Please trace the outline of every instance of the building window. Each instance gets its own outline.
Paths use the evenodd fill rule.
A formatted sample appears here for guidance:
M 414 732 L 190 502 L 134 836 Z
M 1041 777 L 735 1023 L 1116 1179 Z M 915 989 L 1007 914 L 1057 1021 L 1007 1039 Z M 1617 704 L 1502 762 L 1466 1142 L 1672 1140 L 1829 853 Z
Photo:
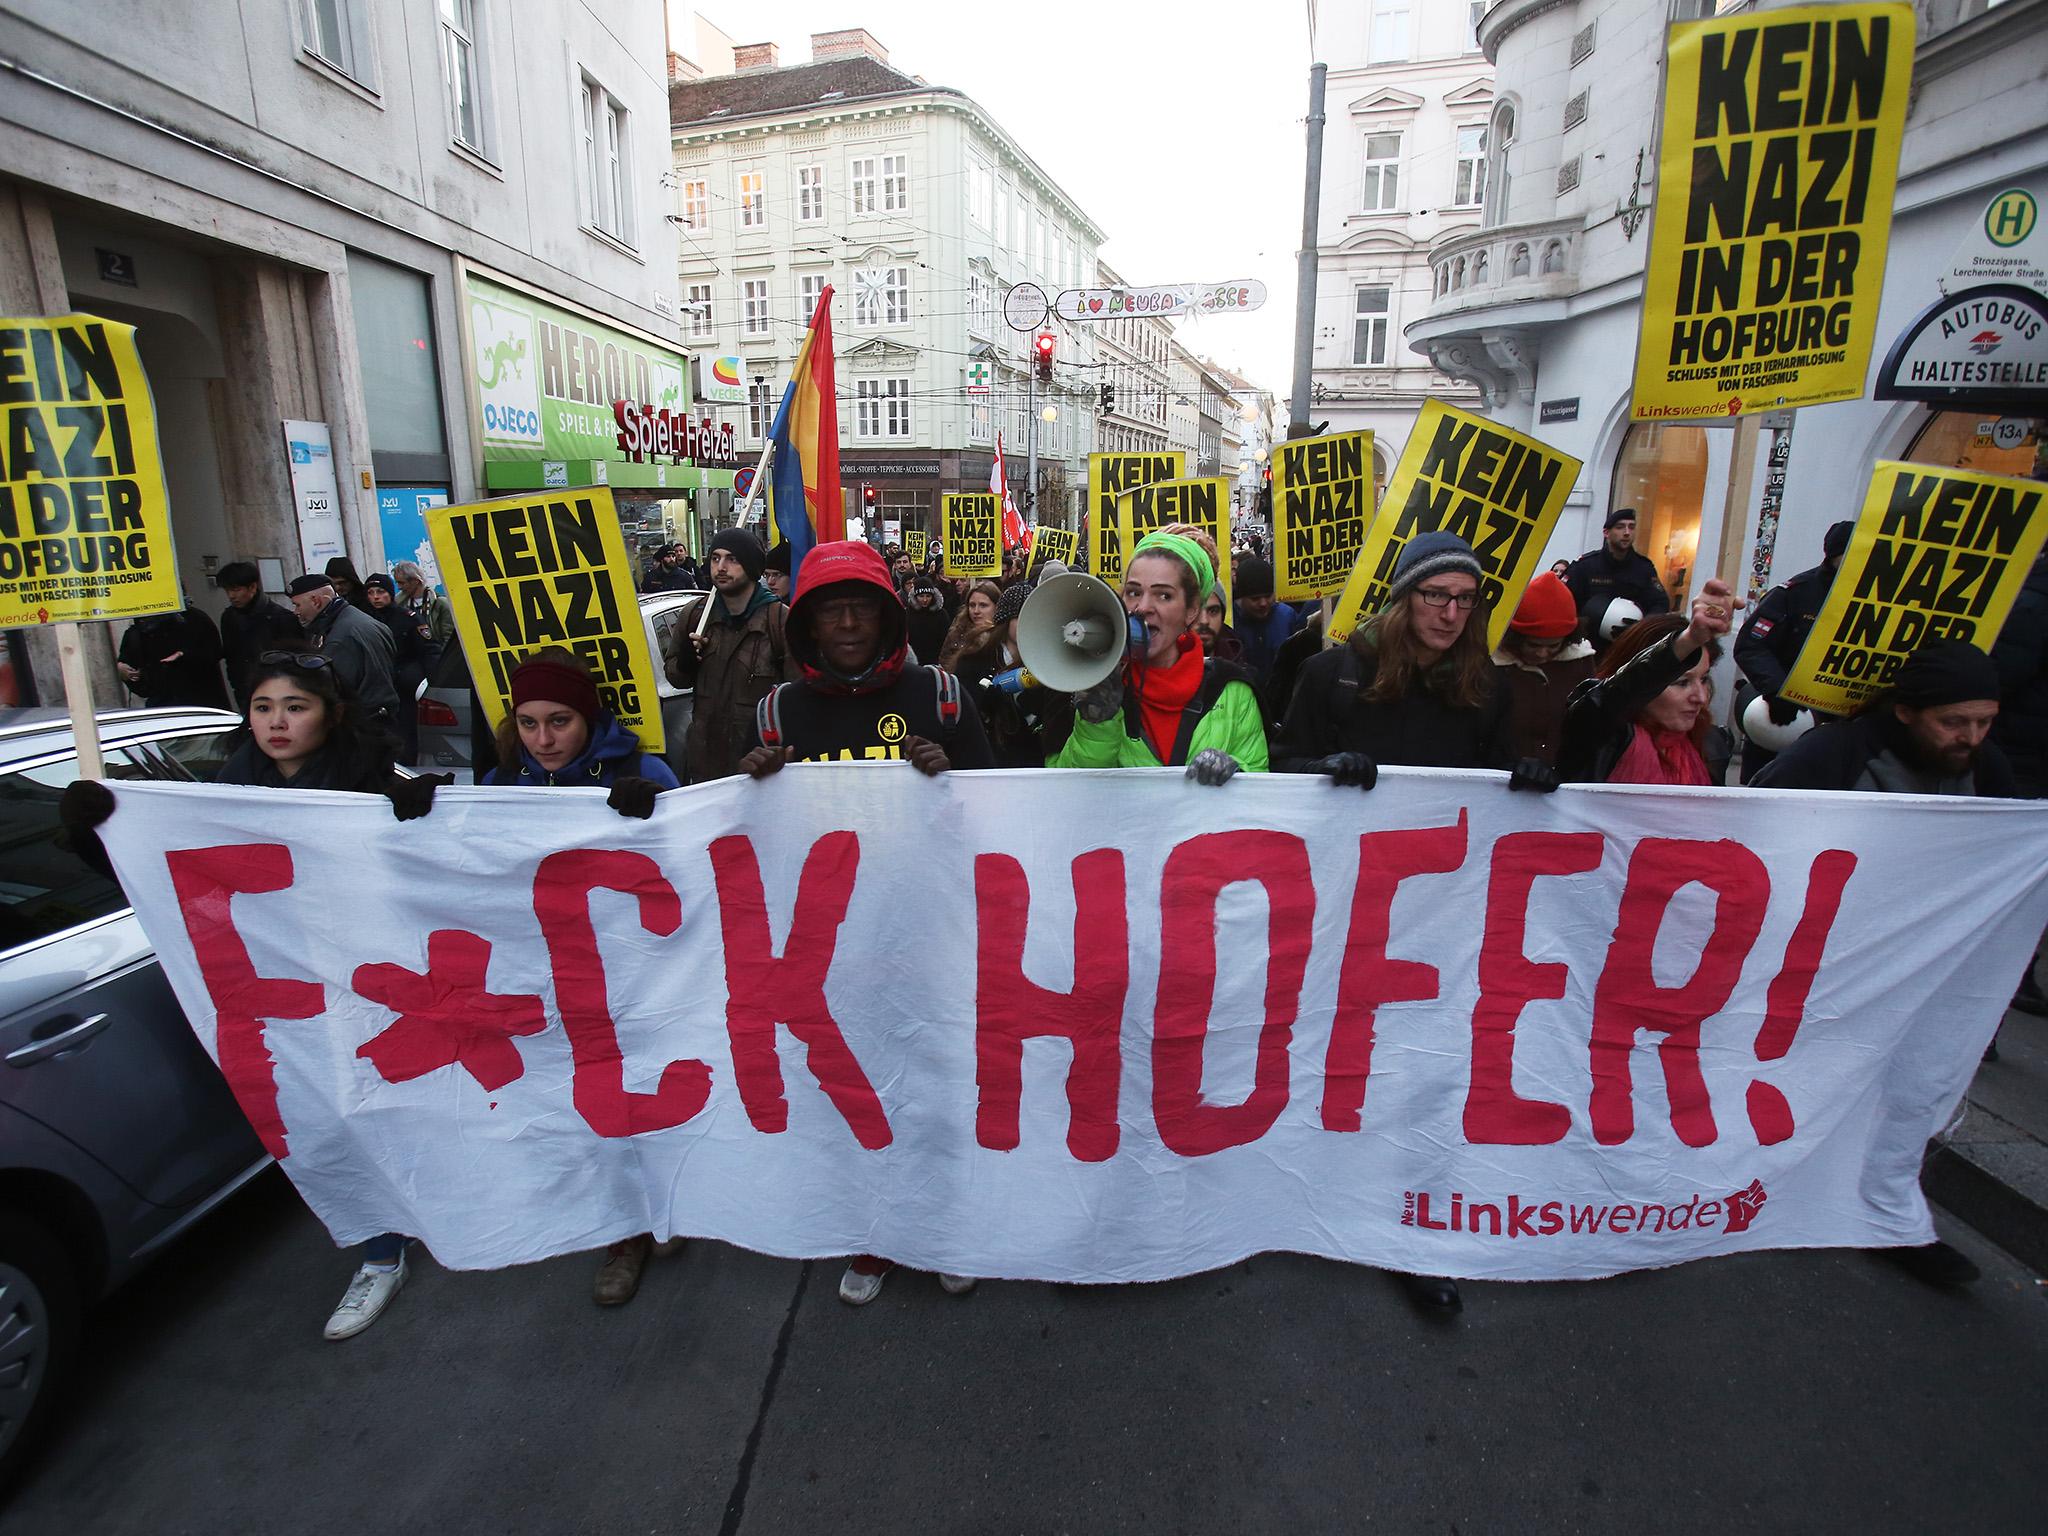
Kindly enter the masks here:
M 480 154 L 485 152 L 483 112 L 474 0 L 440 0 L 444 77 L 447 93 L 453 141 Z
M 765 279 L 750 279 L 742 281 L 742 330 L 744 335 L 751 337 L 764 337 L 772 334 L 769 294 L 769 282 Z
M 1483 124 L 1471 124 L 1458 127 L 1456 143 L 1456 176 L 1453 203 L 1459 207 L 1478 207 L 1483 203 L 1486 178 L 1485 131 Z
M 820 164 L 799 166 L 797 175 L 798 193 L 798 221 L 803 222 L 815 222 L 825 219 L 824 165 Z
M 712 290 L 711 284 L 689 284 L 687 288 L 684 308 L 689 318 L 689 333 L 692 338 L 702 339 L 711 337 L 714 333 Z
M 1375 63 L 1409 59 L 1411 55 L 1410 12 L 1411 0 L 1372 0 L 1369 48 L 1369 59 Z
M 766 227 L 765 200 L 765 173 L 758 170 L 748 170 L 737 173 L 737 198 L 740 226 L 744 229 L 757 229 Z
M 1364 211 L 1390 211 L 1398 208 L 1398 179 L 1402 136 L 1399 132 L 1370 133 L 1366 136 L 1361 207 Z
M 1384 286 L 1359 288 L 1355 294 L 1355 310 L 1353 364 L 1357 366 L 1383 366 L 1387 360 L 1387 347 L 1390 289 Z
M 908 266 L 864 269 L 857 274 L 855 324 L 861 326 L 891 326 L 907 324 L 910 318 Z
M 764 442 L 773 426 L 776 402 L 766 379 L 756 379 L 748 386 L 748 424 L 750 437 L 756 442 Z
M 908 157 L 905 153 L 881 156 L 881 183 L 882 211 L 890 213 L 908 212 L 910 205 L 908 186 Z
M 978 152 L 970 150 L 966 156 L 967 210 L 970 220 L 984 229 L 990 228 L 994 195 L 994 174 L 992 164 Z
M 908 439 L 911 435 L 910 380 L 906 378 L 877 379 L 863 378 L 855 380 L 855 432 L 858 437 Z
M 967 433 L 969 442 L 987 444 L 993 442 L 993 409 L 988 395 L 969 396 Z
M 851 192 L 853 214 L 857 216 L 879 213 L 878 162 L 874 157 L 861 157 L 849 161 L 849 181 Z
M 1984 411 L 1935 411 L 1916 435 L 1911 446 L 1901 457 L 1907 462 L 1933 465 L 1975 473 L 1994 474 L 2025 478 L 2033 475 L 2039 445 L 2048 421 L 2038 414 L 2017 413 L 2003 419 L 2019 428 L 2019 435 L 2002 439 L 1992 434 Z
M 799 324 L 807 326 L 815 313 L 828 280 L 828 273 L 806 273 L 799 276 L 800 302 L 801 312 L 797 318 Z
M 1508 155 L 1515 141 L 1517 125 L 1516 111 L 1512 103 L 1501 103 L 1495 109 L 1486 142 L 1488 162 L 1482 194 L 1485 208 L 1481 223 L 1488 228 L 1496 226 L 1507 220 L 1511 176 Z
M 1478 32 L 1482 19 L 1492 0 L 1468 0 L 1466 52 L 1477 52 L 1481 51 L 1478 39 Z
M 630 155 L 627 110 L 589 75 L 583 76 L 580 91 L 580 118 L 583 140 L 586 226 L 629 245 L 632 240 Z
M 1708 477 L 1708 428 L 1660 423 L 1639 423 L 1629 427 L 1616 460 L 1608 506 L 1636 508 L 1638 527 L 1637 550 L 1652 561 L 1675 605 L 1683 606 L 1695 563 Z
M 709 230 L 708 203 L 708 181 L 701 179 L 682 181 L 680 189 L 680 221 L 683 228 L 699 231 Z
M 300 0 L 299 9 L 304 50 L 359 83 L 370 84 L 370 47 L 362 0 Z
M 970 271 L 968 275 L 967 320 L 969 332 L 984 337 L 992 337 L 995 333 L 994 286 L 978 271 Z

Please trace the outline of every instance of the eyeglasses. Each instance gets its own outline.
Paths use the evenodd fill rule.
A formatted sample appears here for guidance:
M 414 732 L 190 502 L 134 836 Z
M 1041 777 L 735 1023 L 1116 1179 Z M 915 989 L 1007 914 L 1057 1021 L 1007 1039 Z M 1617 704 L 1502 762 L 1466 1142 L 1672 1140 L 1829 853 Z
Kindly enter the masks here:
M 1417 588 L 1415 596 L 1430 608 L 1443 609 L 1454 603 L 1459 611 L 1471 611 L 1476 605 L 1478 598 L 1476 591 L 1454 594 L 1438 588 Z
M 332 666 L 332 658 L 320 653 L 278 650 L 272 650 L 259 653 L 258 663 L 263 665 L 288 664 L 308 670 L 316 670 Z
M 822 623 L 835 624 L 851 617 L 866 619 L 878 618 L 883 610 L 880 598 L 857 597 L 820 603 L 815 608 L 816 619 Z

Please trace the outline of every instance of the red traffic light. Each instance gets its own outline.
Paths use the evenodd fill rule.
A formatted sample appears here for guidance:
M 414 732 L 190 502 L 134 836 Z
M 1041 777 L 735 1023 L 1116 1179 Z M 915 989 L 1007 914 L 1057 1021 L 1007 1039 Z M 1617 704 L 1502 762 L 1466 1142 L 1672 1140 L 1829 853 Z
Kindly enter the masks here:
M 863 504 L 869 506 L 877 504 L 879 500 L 879 491 L 877 487 L 871 484 L 863 483 L 861 490 Z
M 1050 380 L 1053 375 L 1053 364 L 1056 339 L 1054 333 L 1040 333 L 1036 336 L 1035 351 L 1038 377 L 1043 380 Z

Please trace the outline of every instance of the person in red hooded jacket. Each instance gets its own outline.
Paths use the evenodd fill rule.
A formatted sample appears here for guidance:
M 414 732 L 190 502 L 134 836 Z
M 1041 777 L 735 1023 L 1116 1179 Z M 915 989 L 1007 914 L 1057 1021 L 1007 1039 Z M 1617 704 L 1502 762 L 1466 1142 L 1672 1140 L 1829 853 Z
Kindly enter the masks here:
M 800 561 L 785 633 L 790 655 L 800 666 L 800 680 L 776 686 L 757 706 L 752 746 L 739 763 L 741 771 L 758 780 L 790 762 L 907 761 L 928 776 L 954 768 L 993 768 L 995 761 L 973 701 L 950 672 L 921 665 L 909 656 L 907 614 L 882 555 L 865 543 L 846 541 L 816 545 Z M 894 1263 L 882 1257 L 863 1255 L 853 1258 L 839 1285 L 840 1300 L 857 1307 L 875 1299 Z M 963 1294 L 976 1284 L 970 1276 L 941 1275 L 941 1284 L 951 1294 Z

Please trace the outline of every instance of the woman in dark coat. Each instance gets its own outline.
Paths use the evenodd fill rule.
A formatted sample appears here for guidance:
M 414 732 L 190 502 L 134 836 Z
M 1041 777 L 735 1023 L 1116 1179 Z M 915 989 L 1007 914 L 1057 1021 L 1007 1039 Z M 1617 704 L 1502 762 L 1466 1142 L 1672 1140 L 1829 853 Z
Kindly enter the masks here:
M 1726 584 L 1714 579 L 1693 599 L 1689 619 L 1667 614 L 1641 620 L 1624 631 L 1603 656 L 1598 674 L 1575 690 L 1568 703 L 1557 772 L 1560 782 L 1708 785 L 1714 783 L 1704 749 L 1711 722 L 1706 715 L 1712 687 L 1707 677 L 1738 604 Z

